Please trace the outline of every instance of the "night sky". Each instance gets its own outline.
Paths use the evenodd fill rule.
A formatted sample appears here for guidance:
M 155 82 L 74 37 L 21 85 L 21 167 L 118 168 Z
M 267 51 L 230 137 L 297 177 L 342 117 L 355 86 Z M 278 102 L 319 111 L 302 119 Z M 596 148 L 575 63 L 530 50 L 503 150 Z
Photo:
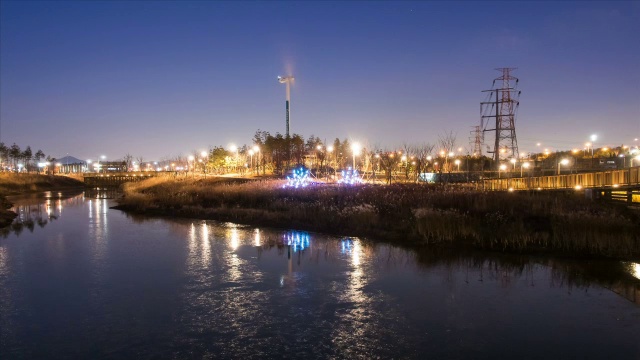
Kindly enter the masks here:
M 291 132 L 307 137 L 312 134 L 331 141 L 338 136 L 389 150 L 407 144 L 436 143 L 439 135 L 450 132 L 457 134 L 458 146 L 468 148 L 471 126 L 479 125 L 481 93 L 500 75 L 494 68 L 515 67 L 522 96 L 516 126 L 520 152 L 536 151 L 538 142 L 550 150 L 582 148 L 592 134 L 598 134 L 597 147 L 632 143 L 640 134 L 640 2 L 404 2 L 246 2 L 97 2 L 31 2 L 2 0 L 0 7 L 0 142 L 28 146 L 59 158 L 67 154 L 86 159 L 104 155 L 114 160 L 128 154 L 150 160 L 170 157 L 217 146 L 250 144 L 256 129 L 285 133 L 284 87 L 275 77 L 292 73 L 297 79 L 292 91 Z

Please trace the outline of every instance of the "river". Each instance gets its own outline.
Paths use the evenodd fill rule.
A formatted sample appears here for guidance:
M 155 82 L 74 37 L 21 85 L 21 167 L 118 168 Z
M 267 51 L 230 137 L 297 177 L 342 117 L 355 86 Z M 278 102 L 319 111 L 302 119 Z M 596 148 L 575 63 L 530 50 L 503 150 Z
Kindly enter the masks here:
M 640 264 L 615 261 L 593 261 L 485 253 L 458 253 L 441 249 L 407 250 L 371 240 L 188 219 L 163 219 L 134 216 L 109 208 L 116 203 L 100 192 L 55 192 L 10 198 L 19 214 L 13 225 L 0 234 L 0 359 L 85 359 L 296 358 L 509 359 L 640 359 Z

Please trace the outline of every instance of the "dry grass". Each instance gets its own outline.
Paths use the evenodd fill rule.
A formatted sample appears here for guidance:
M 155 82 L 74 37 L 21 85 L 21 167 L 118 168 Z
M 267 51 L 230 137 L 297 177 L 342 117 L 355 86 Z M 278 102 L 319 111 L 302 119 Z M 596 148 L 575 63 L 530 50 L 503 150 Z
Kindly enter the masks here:
M 622 207 L 588 201 L 580 197 L 555 194 L 479 192 L 448 187 L 401 184 L 386 186 L 367 185 L 355 187 L 328 185 L 311 186 L 303 189 L 283 189 L 281 181 L 251 181 L 225 178 L 189 179 L 152 178 L 141 182 L 126 184 L 122 208 L 138 212 L 214 219 L 280 227 L 381 238 L 407 244 L 464 244 L 486 249 L 517 251 L 546 251 L 627 258 L 640 256 L 640 229 L 638 216 Z
M 84 186 L 82 181 L 65 176 L 31 174 L 24 174 L 8 173 L 0 173 L 0 195 L 8 195 L 29 192 L 43 191 L 62 188 L 80 187 Z

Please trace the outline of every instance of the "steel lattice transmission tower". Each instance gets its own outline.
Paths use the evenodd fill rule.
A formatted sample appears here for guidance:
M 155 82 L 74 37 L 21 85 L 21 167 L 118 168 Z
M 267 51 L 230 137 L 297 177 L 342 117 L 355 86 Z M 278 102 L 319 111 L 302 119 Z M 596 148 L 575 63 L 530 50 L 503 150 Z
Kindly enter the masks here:
M 521 92 L 517 88 L 519 79 L 511 75 L 512 71 L 517 68 L 497 68 L 496 70 L 502 72 L 502 76 L 494 79 L 492 89 L 482 91 L 488 93 L 487 101 L 481 103 L 481 127 L 483 130 L 483 137 L 486 132 L 495 132 L 494 146 L 492 151 L 487 151 L 492 154 L 497 167 L 501 161 L 519 157 L 515 126 L 516 114 L 519 104 L 519 97 Z M 496 125 L 493 129 L 487 127 L 491 126 L 491 122 Z M 502 87 L 496 88 L 496 82 Z M 495 122 L 490 121 L 493 118 Z

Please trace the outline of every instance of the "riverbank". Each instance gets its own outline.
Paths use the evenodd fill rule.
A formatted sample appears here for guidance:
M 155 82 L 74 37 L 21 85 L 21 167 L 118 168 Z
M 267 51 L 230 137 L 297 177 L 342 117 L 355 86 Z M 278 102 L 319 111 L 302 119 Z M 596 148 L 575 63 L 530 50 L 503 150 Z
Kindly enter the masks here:
M 81 187 L 84 185 L 82 181 L 66 176 L 31 174 L 0 173 L 0 228 L 10 225 L 13 219 L 18 215 L 9 210 L 12 206 L 5 196 L 15 195 L 32 192 L 37 192 L 67 189 Z
M 366 185 L 354 187 L 331 185 L 313 185 L 302 189 L 283 188 L 283 181 L 251 181 L 225 178 L 191 179 L 156 178 L 124 185 L 124 195 L 116 208 L 140 214 L 209 219 L 280 228 L 292 228 L 338 235 L 370 237 L 408 246 L 423 246 L 429 244 L 445 246 L 469 246 L 475 248 L 514 252 L 551 252 L 574 256 L 589 256 L 634 259 L 640 258 L 640 217 L 624 206 L 590 201 L 577 194 L 486 192 L 469 191 L 453 187 L 431 186 L 412 184 L 384 186 Z

